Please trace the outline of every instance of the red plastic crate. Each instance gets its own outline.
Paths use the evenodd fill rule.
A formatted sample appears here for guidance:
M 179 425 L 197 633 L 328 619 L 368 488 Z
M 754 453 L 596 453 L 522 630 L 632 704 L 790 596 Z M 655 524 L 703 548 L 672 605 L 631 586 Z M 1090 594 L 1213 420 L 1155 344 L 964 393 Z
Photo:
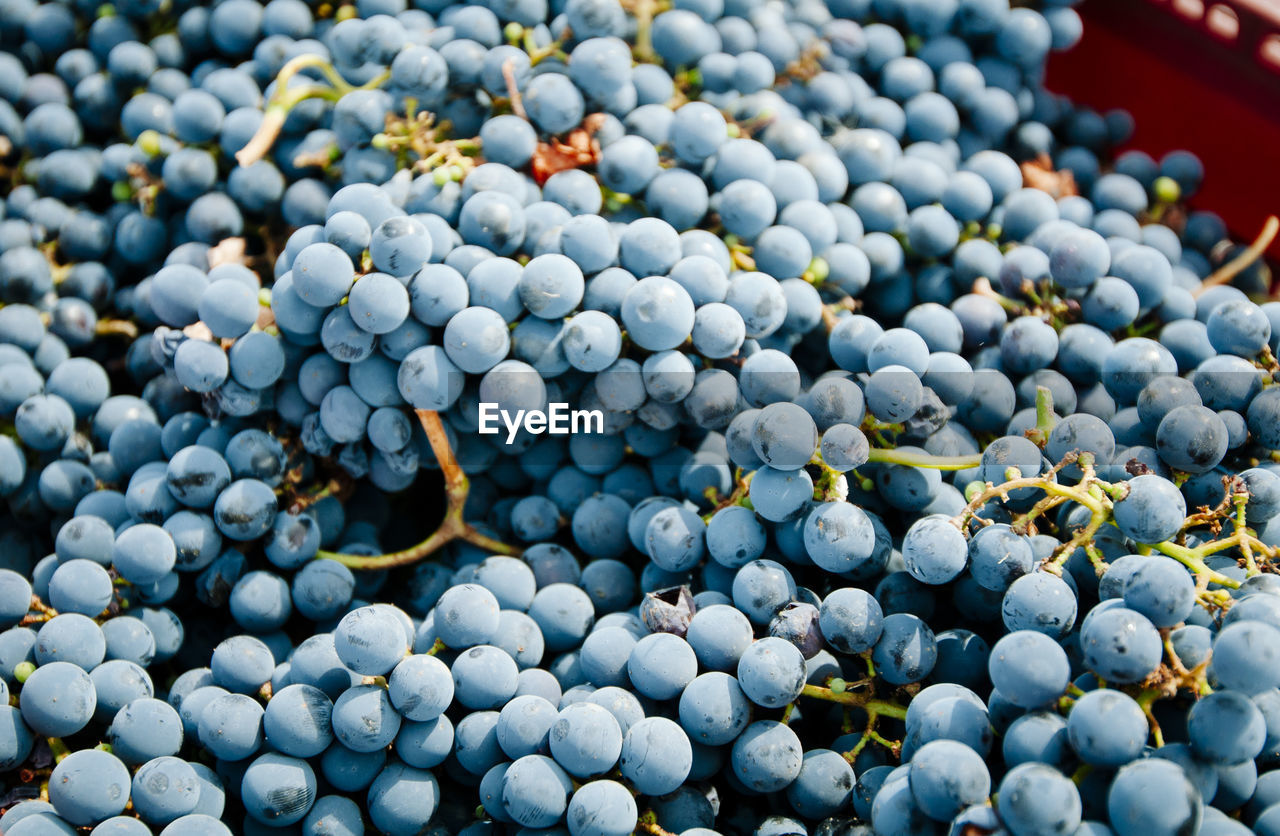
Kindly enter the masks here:
M 1167 151 L 1183 148 L 1198 154 L 1206 166 L 1203 189 L 1190 201 L 1193 207 L 1211 210 L 1223 216 L 1236 240 L 1252 241 L 1270 214 L 1280 214 L 1280 26 L 1280 0 L 1086 0 L 1078 9 L 1084 21 L 1084 37 L 1073 50 L 1055 55 L 1048 66 L 1047 87 L 1097 109 L 1124 108 L 1135 116 L 1136 132 L 1126 147 L 1140 149 L 1158 158 Z M 1272 260 L 1280 258 L 1280 240 L 1268 251 Z

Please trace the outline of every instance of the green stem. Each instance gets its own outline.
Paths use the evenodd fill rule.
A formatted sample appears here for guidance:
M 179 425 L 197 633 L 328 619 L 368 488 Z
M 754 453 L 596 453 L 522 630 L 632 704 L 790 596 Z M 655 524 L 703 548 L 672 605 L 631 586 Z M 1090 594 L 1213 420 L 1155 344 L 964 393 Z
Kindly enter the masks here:
M 1076 533 L 1069 541 L 1055 549 L 1055 554 L 1053 558 L 1045 563 L 1044 567 L 1058 574 L 1062 573 L 1061 568 L 1074 552 L 1076 548 L 1088 546 L 1092 541 L 1095 534 L 1107 520 L 1108 516 L 1105 509 L 1101 509 L 1093 511 L 1087 524 Z
M 1161 695 L 1159 690 L 1153 688 L 1143 690 L 1136 699 L 1149 723 L 1154 744 L 1158 749 L 1164 745 L 1163 733 L 1153 713 L 1152 707 L 1154 703 Z
M 276 77 L 274 92 L 264 111 L 264 118 L 258 129 L 248 143 L 235 156 L 240 167 L 246 167 L 263 158 L 277 138 L 291 109 L 301 102 L 313 98 L 323 98 L 330 101 L 336 101 L 349 92 L 378 88 L 390 78 L 390 70 L 385 71 L 363 85 L 356 87 L 346 82 L 327 60 L 318 55 L 301 55 L 286 63 Z M 304 69 L 318 68 L 332 86 L 310 85 L 289 89 L 289 81 Z
M 871 715 L 889 717 L 901 720 L 906 719 L 906 708 L 898 703 L 875 698 L 868 692 L 851 692 L 847 690 L 838 693 L 827 687 L 806 684 L 802 690 L 800 696 L 813 698 L 848 706 L 861 707 Z
M 1228 283 L 1237 275 L 1262 256 L 1280 232 L 1280 218 L 1272 216 L 1267 219 L 1260 234 L 1250 246 L 1230 261 L 1219 268 L 1202 282 L 1192 293 L 1193 297 L 1198 297 L 1211 287 Z
M 48 737 L 47 742 L 53 755 L 55 763 L 60 762 L 71 754 L 71 750 L 61 738 L 55 737 Z
M 1260 569 L 1256 560 L 1252 546 L 1251 537 L 1247 527 L 1247 502 L 1249 497 L 1247 492 L 1242 490 L 1235 493 L 1232 498 L 1235 508 L 1235 512 L 1232 521 L 1234 531 L 1232 536 L 1239 541 L 1240 548 L 1245 560 L 1246 572 L 1246 577 L 1251 577 L 1260 573 Z
M 867 461 L 941 470 L 963 470 L 981 465 L 981 453 L 964 456 L 938 456 L 895 449 L 886 449 L 872 448 Z
M 113 335 L 124 336 L 131 339 L 137 337 L 138 329 L 136 324 L 128 320 L 107 318 L 98 320 L 95 327 L 95 333 L 102 336 Z
M 658 3 L 654 0 L 636 0 L 633 6 L 632 11 L 636 21 L 635 42 L 633 49 L 633 55 L 636 61 L 642 63 L 657 63 L 658 59 L 652 44 L 652 35 L 651 30 L 653 21 L 658 9 Z
M 1057 417 L 1054 411 L 1054 403 L 1051 390 L 1044 386 L 1038 386 L 1035 400 L 1036 418 L 1036 424 L 1034 428 L 1026 433 L 1027 437 L 1043 449 L 1057 422 Z
M 896 752 L 900 744 L 889 740 L 880 735 L 875 729 L 870 728 L 864 731 L 864 738 L 877 743 L 886 748 Z
M 1199 549 L 1194 549 L 1167 541 L 1151 544 L 1152 548 L 1179 561 L 1192 570 L 1194 574 L 1207 576 L 1210 581 L 1226 588 L 1235 589 L 1240 587 L 1240 582 L 1207 566 Z

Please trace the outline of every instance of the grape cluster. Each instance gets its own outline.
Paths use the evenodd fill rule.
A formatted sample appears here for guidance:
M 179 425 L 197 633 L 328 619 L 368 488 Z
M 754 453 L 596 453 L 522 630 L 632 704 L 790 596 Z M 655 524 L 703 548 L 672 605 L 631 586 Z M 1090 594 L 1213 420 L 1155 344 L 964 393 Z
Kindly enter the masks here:
M 0 834 L 166 834 L 701 836 L 1223 836 L 1280 833 L 1280 351 L 1280 312 L 1261 256 L 1280 224 L 1240 247 L 1214 213 L 1189 207 L 1205 173 L 1193 154 L 1130 151 L 1131 118 L 1080 107 L 1042 88 L 1045 59 L 1081 36 L 1071 0 L 360 0 L 0 2 L 0 796 Z M 565 437 L 534 419 L 556 405 L 584 419 Z

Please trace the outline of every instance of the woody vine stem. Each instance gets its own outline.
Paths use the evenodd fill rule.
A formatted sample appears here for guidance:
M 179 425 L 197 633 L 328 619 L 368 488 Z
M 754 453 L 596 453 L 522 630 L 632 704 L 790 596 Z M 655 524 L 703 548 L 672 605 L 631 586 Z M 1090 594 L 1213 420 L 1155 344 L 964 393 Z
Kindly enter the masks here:
M 316 558 L 334 560 L 353 569 L 387 569 L 414 564 L 453 541 L 460 540 L 499 555 L 519 555 L 521 550 L 482 533 L 462 517 L 470 488 L 469 480 L 455 458 L 439 413 L 429 410 L 415 410 L 443 474 L 446 502 L 445 515 L 438 528 L 424 540 L 406 550 L 371 556 L 322 551 L 317 553 Z

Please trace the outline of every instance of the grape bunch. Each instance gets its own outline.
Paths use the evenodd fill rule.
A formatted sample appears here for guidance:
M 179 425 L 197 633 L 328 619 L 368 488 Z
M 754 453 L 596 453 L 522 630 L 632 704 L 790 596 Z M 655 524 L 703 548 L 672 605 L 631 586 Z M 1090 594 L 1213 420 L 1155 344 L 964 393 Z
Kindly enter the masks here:
M 4 1 L 0 3 L 0 725 L 0 833 L 197 836 L 283 832 L 311 836 L 739 836 L 1280 836 L 1280 580 L 1280 310 L 1263 255 L 1280 221 L 1243 246 L 1195 198 L 1206 172 L 1187 150 L 1155 158 L 1131 147 L 1132 118 L 1076 105 L 1041 86 L 1046 59 L 1082 35 L 1073 0 L 347 0 Z

